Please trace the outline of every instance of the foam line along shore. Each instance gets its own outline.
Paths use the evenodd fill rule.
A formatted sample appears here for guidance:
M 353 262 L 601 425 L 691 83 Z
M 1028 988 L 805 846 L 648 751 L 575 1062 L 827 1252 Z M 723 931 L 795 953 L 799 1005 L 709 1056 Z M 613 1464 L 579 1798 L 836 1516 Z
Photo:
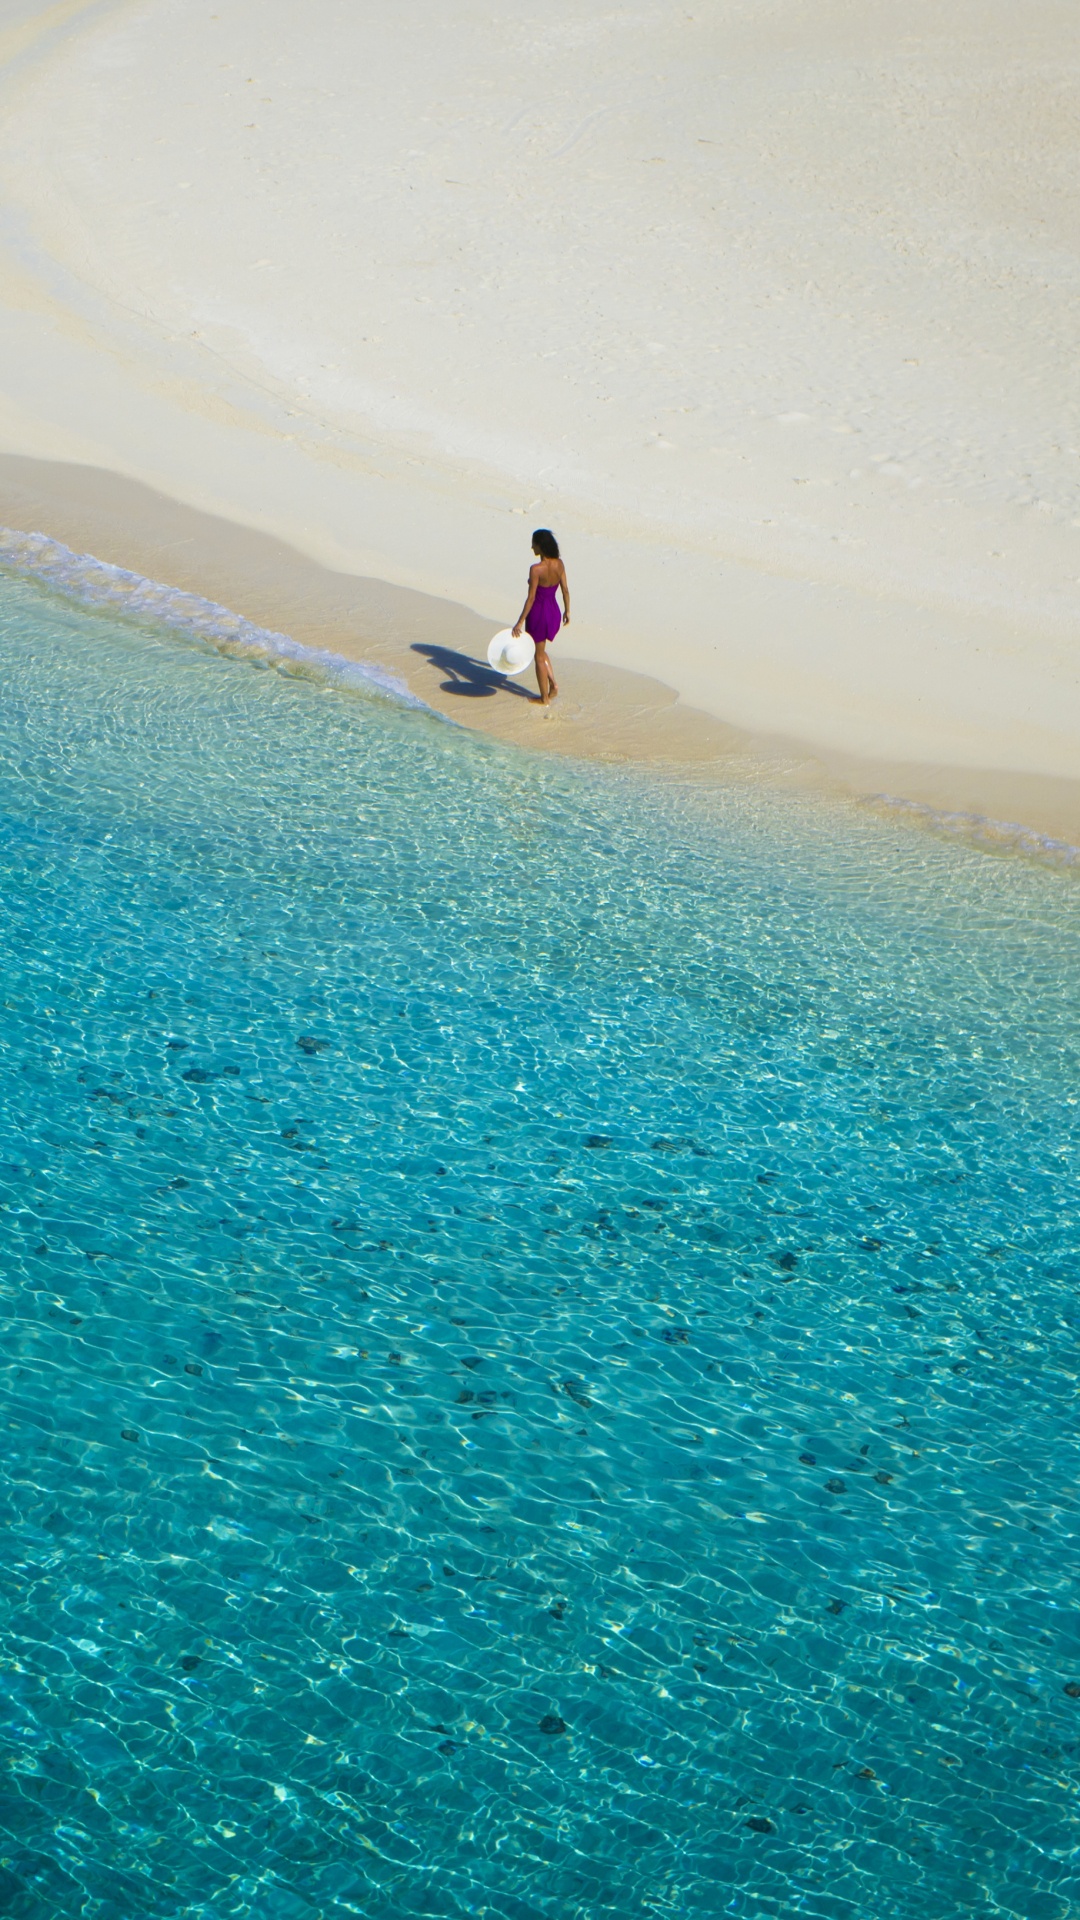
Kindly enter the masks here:
M 284 640 L 288 649 L 371 670 L 455 723 L 518 747 L 586 759 L 645 762 L 655 773 L 711 784 L 748 780 L 886 805 L 901 819 L 962 836 L 996 851 L 1012 850 L 1069 865 L 1080 838 L 1080 782 L 983 768 L 893 762 L 812 748 L 804 740 L 735 728 L 678 698 L 673 688 L 651 676 L 564 655 L 561 701 L 546 710 L 503 691 L 483 659 L 492 624 L 466 607 L 384 582 L 326 568 L 277 539 L 189 507 L 115 475 L 71 464 L 0 455 L 0 526 L 7 529 L 9 569 L 33 530 L 48 527 L 59 546 L 73 551 L 77 591 L 84 576 L 100 586 L 113 570 L 153 589 L 174 610 L 188 598 L 210 603 L 217 621 L 232 631 L 237 620 Z M 122 584 L 113 610 L 136 611 L 128 587 Z M 67 563 L 62 562 L 46 584 L 63 589 Z

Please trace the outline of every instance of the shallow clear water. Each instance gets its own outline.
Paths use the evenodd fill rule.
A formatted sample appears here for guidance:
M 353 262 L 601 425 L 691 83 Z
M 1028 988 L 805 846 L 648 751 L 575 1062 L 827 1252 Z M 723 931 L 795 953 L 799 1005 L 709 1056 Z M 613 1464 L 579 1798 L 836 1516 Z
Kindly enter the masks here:
M 747 790 L 693 793 L 625 773 L 518 757 L 434 720 L 68 606 L 0 577 L 1 1165 L 6 1441 L 0 1907 L 9 1916 L 493 1917 L 807 1915 L 837 1920 L 1067 1919 L 1080 1895 L 1068 1847 L 1080 1724 L 1076 1535 L 1076 982 L 1080 897 L 1074 880 L 859 814 Z

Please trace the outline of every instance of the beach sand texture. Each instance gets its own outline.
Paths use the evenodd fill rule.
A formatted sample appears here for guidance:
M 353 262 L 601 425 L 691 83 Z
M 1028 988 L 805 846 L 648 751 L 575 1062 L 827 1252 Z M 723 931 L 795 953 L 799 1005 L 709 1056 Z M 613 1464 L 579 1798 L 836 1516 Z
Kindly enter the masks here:
M 1080 773 L 1078 305 L 1080 20 L 1060 1 L 723 0 L 707 7 L 410 3 L 391 9 L 289 0 L 38 6 L 1 5 L 0 449 L 103 469 L 283 542 L 326 567 L 446 598 L 501 626 L 520 609 L 531 526 L 554 524 L 571 560 L 575 618 L 563 650 L 647 674 L 734 727 L 879 761 L 933 763 L 1071 783 Z

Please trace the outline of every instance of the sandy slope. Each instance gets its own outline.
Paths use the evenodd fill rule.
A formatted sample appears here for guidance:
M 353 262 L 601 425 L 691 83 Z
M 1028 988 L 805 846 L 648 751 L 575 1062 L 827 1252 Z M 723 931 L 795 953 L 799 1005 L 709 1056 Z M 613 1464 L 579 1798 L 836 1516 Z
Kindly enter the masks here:
M 0 441 L 9 450 L 93 461 L 288 539 L 323 561 L 461 599 L 499 621 L 517 612 L 529 525 L 556 524 L 574 564 L 578 651 L 647 668 L 732 722 L 892 756 L 1080 775 L 1080 437 L 1077 340 L 1080 285 L 1080 21 L 1070 0 L 719 0 L 707 5 L 474 5 L 452 0 L 166 0 L 44 8 L 0 0 L 0 192 L 6 297 L 0 319 Z

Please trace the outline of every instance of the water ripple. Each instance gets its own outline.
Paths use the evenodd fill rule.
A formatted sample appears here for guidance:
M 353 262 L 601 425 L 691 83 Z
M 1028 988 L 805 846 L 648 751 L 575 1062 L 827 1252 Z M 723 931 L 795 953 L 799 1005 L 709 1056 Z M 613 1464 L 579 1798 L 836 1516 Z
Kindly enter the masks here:
M 704 794 L 510 754 L 403 709 L 273 675 L 8 581 L 0 588 L 1 1200 L 6 1435 L 0 1894 L 13 1916 L 267 1917 L 756 1915 L 895 1920 L 966 1914 L 1064 1920 L 1076 1909 L 1071 1813 L 1080 1736 L 1080 1651 L 1076 1629 L 1076 890 L 1059 876 L 840 809 L 742 790 Z

